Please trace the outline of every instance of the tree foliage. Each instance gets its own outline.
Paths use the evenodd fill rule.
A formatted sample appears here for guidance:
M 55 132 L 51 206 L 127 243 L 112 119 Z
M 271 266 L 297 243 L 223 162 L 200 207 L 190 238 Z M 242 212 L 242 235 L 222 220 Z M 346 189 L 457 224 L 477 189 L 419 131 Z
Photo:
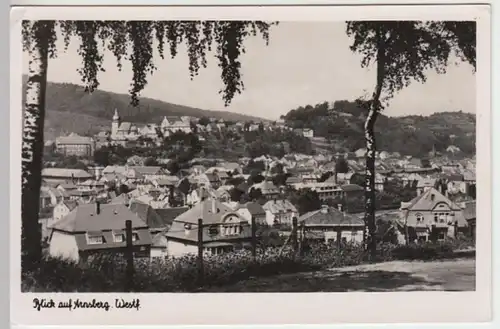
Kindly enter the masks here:
M 104 50 L 109 50 L 116 59 L 118 69 L 122 69 L 123 60 L 129 60 L 132 65 L 133 76 L 129 91 L 133 105 L 138 105 L 140 93 L 148 83 L 148 77 L 156 71 L 156 56 L 163 60 L 167 54 L 173 59 L 177 54 L 179 45 L 183 43 L 187 46 L 189 71 L 192 78 L 198 75 L 200 69 L 207 67 L 207 54 L 214 50 L 221 72 L 221 78 L 224 85 L 220 92 L 227 106 L 236 94 L 240 93 L 245 88 L 242 78 L 240 57 L 245 51 L 244 41 L 249 37 L 260 35 L 267 44 L 269 40 L 269 29 L 274 23 L 255 21 L 73 21 L 23 21 L 22 28 L 24 50 L 29 51 L 32 44 L 40 38 L 40 33 L 49 33 L 49 56 L 54 59 L 57 55 L 56 42 L 58 36 L 56 30 L 61 31 L 66 51 L 72 39 L 80 39 L 78 53 L 82 59 L 82 67 L 77 70 L 87 91 L 92 92 L 99 87 L 98 73 L 103 72 Z M 46 24 L 50 25 L 47 30 Z
M 366 68 L 374 63 L 382 50 L 385 60 L 383 69 L 382 90 L 385 100 L 390 99 L 394 94 L 414 81 L 425 83 L 427 70 L 434 70 L 438 73 L 442 74 L 446 72 L 452 54 L 471 64 L 475 71 L 476 65 L 476 23 L 472 21 L 455 22 L 450 21 L 351 21 L 347 23 L 347 34 L 352 38 L 353 42 L 350 48 L 353 52 L 359 53 L 362 57 L 361 66 Z

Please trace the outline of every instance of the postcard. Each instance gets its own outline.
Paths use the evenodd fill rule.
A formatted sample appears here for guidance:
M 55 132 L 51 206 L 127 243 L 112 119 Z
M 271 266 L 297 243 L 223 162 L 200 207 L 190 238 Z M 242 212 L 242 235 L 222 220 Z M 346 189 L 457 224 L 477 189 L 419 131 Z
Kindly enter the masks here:
M 490 7 L 485 5 L 326 6 L 16 7 L 11 11 L 11 200 L 11 311 L 13 325 L 315 324 L 437 322 L 483 322 L 491 319 L 491 268 Z

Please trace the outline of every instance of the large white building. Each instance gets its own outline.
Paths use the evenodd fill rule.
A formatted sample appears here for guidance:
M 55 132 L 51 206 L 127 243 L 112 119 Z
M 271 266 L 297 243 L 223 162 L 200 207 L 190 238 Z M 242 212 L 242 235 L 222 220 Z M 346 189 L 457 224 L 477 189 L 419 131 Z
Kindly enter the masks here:
M 123 143 L 127 141 L 134 141 L 141 137 L 147 137 L 153 140 L 160 138 L 162 136 L 168 136 L 172 133 L 179 131 L 186 133 L 192 132 L 191 125 L 191 118 L 187 116 L 177 117 L 165 116 L 159 125 L 154 123 L 150 124 L 138 124 L 130 122 L 122 122 L 117 110 L 116 109 L 112 121 L 110 139 L 116 143 Z

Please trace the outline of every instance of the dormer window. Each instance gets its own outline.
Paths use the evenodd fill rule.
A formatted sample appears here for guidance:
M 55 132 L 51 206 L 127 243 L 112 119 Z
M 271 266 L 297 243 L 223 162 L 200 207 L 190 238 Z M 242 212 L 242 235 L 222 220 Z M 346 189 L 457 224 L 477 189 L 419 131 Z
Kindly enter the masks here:
M 139 236 L 137 232 L 133 232 L 132 235 L 132 241 L 134 242 L 139 240 Z
M 121 233 L 117 233 L 113 235 L 114 241 L 114 242 L 118 243 L 125 242 L 125 234 Z
M 105 240 L 103 236 L 102 235 L 92 234 L 87 234 L 87 243 L 91 245 L 101 244 L 105 243 Z

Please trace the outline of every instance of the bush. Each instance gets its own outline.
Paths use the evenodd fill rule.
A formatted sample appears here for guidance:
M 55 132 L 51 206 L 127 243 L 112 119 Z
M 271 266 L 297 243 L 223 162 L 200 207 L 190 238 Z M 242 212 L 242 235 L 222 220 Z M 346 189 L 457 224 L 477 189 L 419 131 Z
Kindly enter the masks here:
M 291 247 L 268 247 L 263 250 L 258 250 L 255 261 L 250 251 L 244 250 L 204 258 L 204 277 L 203 288 L 226 285 L 254 277 L 262 277 L 288 273 L 320 270 L 326 268 L 340 267 L 357 265 L 369 261 L 367 253 L 360 244 L 343 243 L 340 247 L 335 243 L 328 244 L 310 241 L 304 245 L 302 254 L 295 253 Z M 122 256 L 115 254 L 101 254 L 88 259 L 84 266 L 58 258 L 45 257 L 35 272 L 22 273 L 22 291 L 29 292 L 119 292 L 124 291 L 126 275 L 126 261 Z M 150 260 L 146 259 L 135 259 L 134 290 L 140 292 L 193 292 L 201 289 L 198 279 L 198 262 L 195 254 L 182 257 Z M 443 243 L 412 244 L 405 246 L 398 246 L 386 243 L 379 244 L 376 259 L 370 261 L 411 260 L 431 260 L 452 257 L 456 246 L 465 243 L 457 240 Z
M 437 259 L 448 258 L 452 256 L 454 251 L 453 244 L 445 242 L 441 243 L 433 243 L 429 242 L 422 244 L 411 244 L 397 247 L 392 250 L 392 258 L 400 260 L 433 260 Z

